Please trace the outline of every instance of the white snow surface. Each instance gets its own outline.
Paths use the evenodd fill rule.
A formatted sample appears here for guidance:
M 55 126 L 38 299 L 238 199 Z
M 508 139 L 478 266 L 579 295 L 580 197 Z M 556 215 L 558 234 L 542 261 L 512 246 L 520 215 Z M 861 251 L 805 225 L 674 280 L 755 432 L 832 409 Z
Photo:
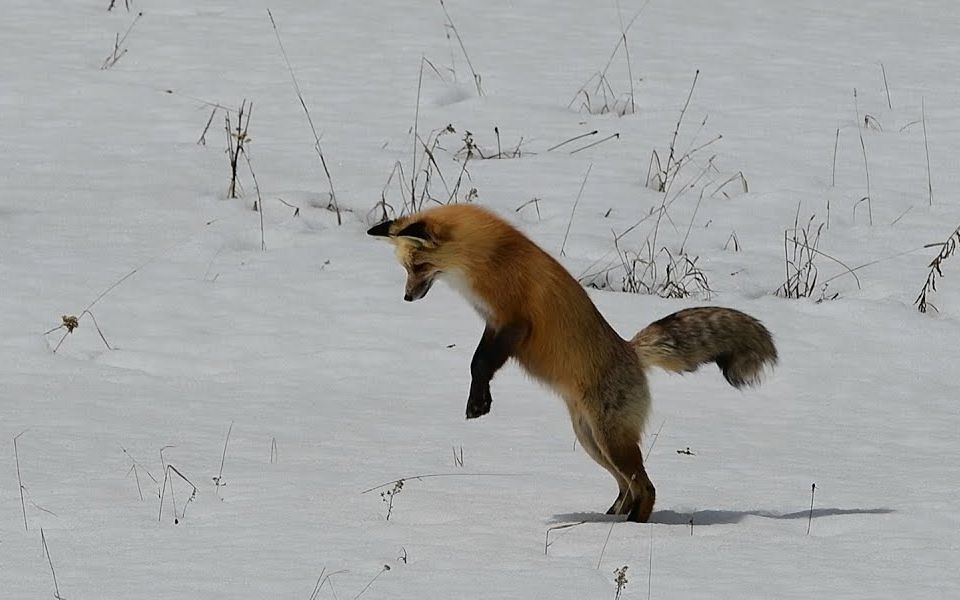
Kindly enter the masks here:
M 622 31 L 617 4 L 558 0 L 445 2 L 484 89 L 481 97 L 439 3 L 138 0 L 107 13 L 107 1 L 6 2 L 0 22 L 0 532 L 0 597 L 9 598 L 125 599 L 130 598 L 614 598 L 614 568 L 629 566 L 621 598 L 960 598 L 959 410 L 955 347 L 960 331 L 960 259 L 948 260 L 927 315 L 912 306 L 939 246 L 960 223 L 959 6 L 952 0 L 848 2 L 740 0 L 619 2 L 624 25 L 641 10 L 628 35 L 636 114 L 590 114 L 572 97 L 607 61 Z M 403 303 L 403 274 L 388 246 L 365 235 L 395 162 L 411 177 L 414 121 L 420 136 L 452 124 L 436 156 L 451 188 L 462 165 L 453 158 L 467 130 L 484 150 L 521 145 L 519 158 L 469 161 L 463 184 L 580 275 L 619 263 L 612 239 L 664 204 L 664 195 L 644 185 L 652 150 L 664 158 L 697 69 L 700 73 L 675 144 L 680 154 L 722 134 L 681 169 L 655 244 L 697 258 L 714 293 L 681 299 L 591 290 L 601 310 L 624 336 L 679 308 L 712 303 L 758 316 L 775 334 L 781 362 L 760 388 L 734 391 L 712 367 L 687 376 L 652 373 L 653 413 L 643 445 L 658 497 L 651 524 L 613 523 L 601 514 L 617 494 L 613 480 L 577 447 L 563 403 L 509 364 L 494 380 L 492 412 L 478 421 L 464 420 L 471 355 L 484 325 L 467 303 L 442 283 L 420 302 Z M 773 294 L 784 281 L 784 235 L 798 214 L 821 224 L 818 286 L 812 298 L 788 301 Z M 217 110 L 204 145 L 196 144 L 215 102 L 236 110 L 243 98 L 253 103 L 248 151 L 263 199 L 263 241 L 253 182 L 242 163 L 243 198 L 228 201 L 223 110 Z M 311 133 L 265 9 L 270 7 L 318 132 L 344 218 L 338 227 Z M 622 100 L 632 86 L 621 48 L 606 75 Z M 642 251 L 656 220 L 648 219 L 619 240 L 621 250 Z M 113 68 L 99 68 L 137 12 L 143 11 Z M 161 459 L 196 485 L 196 494 L 172 469 L 160 512 Z M 80 316 L 80 327 L 58 344 L 60 315 Z M 388 518 L 387 487 L 362 490 L 405 477 Z M 598 134 L 548 152 L 553 145 L 594 129 Z M 399 211 L 401 196 L 394 180 L 385 196 Z M 571 150 L 616 133 L 619 137 L 570 155 Z M 933 196 L 928 198 L 925 125 Z M 749 189 L 736 182 L 716 188 L 741 171 Z

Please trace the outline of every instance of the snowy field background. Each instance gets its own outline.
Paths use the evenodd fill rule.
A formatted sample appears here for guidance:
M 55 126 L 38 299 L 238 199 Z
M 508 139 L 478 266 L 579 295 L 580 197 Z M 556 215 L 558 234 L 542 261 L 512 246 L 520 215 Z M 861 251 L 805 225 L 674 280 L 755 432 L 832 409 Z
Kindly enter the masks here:
M 952 598 L 960 594 L 956 455 L 960 444 L 954 345 L 960 331 L 960 265 L 947 260 L 932 311 L 921 316 L 913 305 L 938 247 L 960 223 L 959 7 L 952 0 L 851 2 L 687 1 L 615 2 L 446 2 L 483 89 L 481 97 L 439 3 L 142 0 L 108 13 L 104 2 L 5 2 L 0 37 L 0 446 L 0 597 L 49 598 L 56 590 L 65 598 L 614 598 L 614 569 L 629 566 L 622 598 Z M 652 150 L 664 158 L 696 70 L 700 72 L 675 145 L 682 152 L 723 136 L 695 154 L 678 174 L 655 244 L 696 258 L 713 291 L 709 299 L 592 291 L 602 311 L 625 337 L 668 312 L 708 302 L 739 308 L 762 319 L 776 336 L 782 363 L 762 387 L 742 393 L 728 387 L 714 368 L 683 377 L 652 373 L 654 411 L 644 444 L 659 499 L 650 525 L 613 524 L 600 514 L 616 496 L 614 482 L 577 447 L 562 403 L 509 366 L 496 377 L 492 413 L 478 421 L 464 421 L 469 362 L 483 324 L 454 292 L 440 285 L 421 303 L 402 302 L 403 273 L 388 246 L 365 236 L 382 195 L 400 209 L 398 180 L 383 189 L 398 160 L 411 177 L 414 123 L 421 137 L 452 124 L 436 155 L 448 185 L 457 180 L 465 130 L 483 150 L 520 148 L 519 158 L 468 161 L 460 198 L 476 187 L 476 200 L 511 219 L 579 276 L 607 267 L 612 285 L 623 279 L 613 239 L 665 203 L 665 195 L 644 185 Z M 640 11 L 628 34 L 636 114 L 589 114 L 576 92 L 609 61 L 622 27 Z M 248 151 L 263 200 L 263 242 L 250 172 L 241 164 L 242 199 L 228 200 L 223 109 L 217 111 L 203 146 L 196 143 L 216 103 L 235 111 L 243 99 L 253 103 Z M 784 282 L 784 235 L 800 219 L 822 223 L 814 297 L 788 301 L 773 294 Z M 344 219 L 326 210 L 328 185 L 266 9 L 270 7 L 321 140 Z M 88 314 L 55 354 L 60 316 L 79 314 L 106 291 L 90 309 L 112 350 L 106 348 Z M 621 103 L 632 86 L 622 48 L 606 73 Z M 650 218 L 618 240 L 621 251 L 642 252 L 656 225 Z M 362 490 L 407 477 L 390 510 L 379 490 Z M 113 68 L 99 68 L 140 10 Z M 164 465 L 172 465 L 198 488 L 174 475 L 159 506 Z M 597 134 L 548 152 L 553 145 L 594 130 Z M 867 222 L 865 148 L 873 226 Z M 572 150 L 617 133 L 619 137 L 572 154 Z M 584 521 L 554 532 L 544 553 L 547 528 Z M 929 198 L 924 125 L 933 193 Z

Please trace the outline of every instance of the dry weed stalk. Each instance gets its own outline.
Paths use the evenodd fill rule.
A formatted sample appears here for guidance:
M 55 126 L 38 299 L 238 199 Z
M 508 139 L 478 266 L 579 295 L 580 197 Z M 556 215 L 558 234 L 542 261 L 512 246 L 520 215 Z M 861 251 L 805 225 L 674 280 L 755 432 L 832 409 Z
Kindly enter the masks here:
M 135 17 L 123 35 L 117 33 L 115 37 L 115 43 L 111 54 L 107 56 L 100 68 L 102 70 L 107 70 L 111 68 L 127 53 L 127 49 L 122 46 L 135 25 L 143 15 L 143 12 L 139 12 Z M 112 1 L 108 11 L 114 7 Z M 129 4 L 127 8 L 129 11 Z
M 326 568 L 324 567 L 319 575 L 314 588 L 308 600 L 318 600 L 320 592 L 329 580 L 331 590 L 334 590 L 331 578 L 336 575 L 348 572 L 347 570 L 340 570 L 326 574 Z M 336 595 L 335 591 L 332 591 L 334 597 L 336 600 Z
M 143 501 L 144 499 L 140 482 L 139 471 L 143 470 L 153 482 L 155 485 L 159 486 L 159 481 L 154 477 L 150 471 L 135 459 L 132 456 L 125 447 L 121 446 L 121 450 L 128 458 L 131 462 L 131 466 L 127 473 L 127 477 L 131 472 L 134 474 L 140 500 Z M 160 497 L 160 491 L 158 487 L 157 492 L 157 496 Z
M 60 594 L 59 588 L 55 571 L 43 529 L 41 527 L 41 536 L 42 548 L 50 566 L 55 588 L 55 592 L 54 596 L 55 600 L 65 600 Z
M 380 571 L 374 576 L 354 598 L 353 600 L 358 600 L 383 573 L 391 570 L 391 566 L 384 564 Z
M 661 160 L 660 154 L 656 150 L 652 151 L 646 178 L 646 185 L 654 190 L 667 194 L 672 188 L 682 168 L 691 161 L 697 153 L 722 139 L 722 135 L 718 134 L 702 144 L 695 145 L 700 132 L 705 127 L 707 120 L 705 116 L 694 134 L 686 151 L 680 152 L 677 147 L 677 142 L 682 123 L 689 105 L 699 77 L 699 70 L 697 70 L 684 104 L 681 110 L 672 135 L 668 153 L 665 160 Z M 718 187 L 715 193 L 719 192 L 723 187 L 732 181 L 738 179 L 735 175 Z M 739 180 L 746 191 L 747 185 L 741 171 Z
M 314 140 L 314 149 L 317 154 L 327 180 L 329 191 L 329 201 L 326 209 L 332 210 L 336 213 L 338 225 L 342 225 L 342 215 L 333 186 L 332 179 L 322 148 L 320 138 L 308 109 L 294 71 L 283 45 L 277 25 L 269 8 L 267 11 L 283 58 L 291 77 L 298 99 L 305 114 Z
M 264 213 L 263 201 L 257 177 L 252 166 L 251 158 L 248 153 L 244 151 L 243 153 L 247 166 L 254 184 L 254 187 L 257 198 L 253 205 L 253 210 L 258 212 L 261 246 L 261 251 L 266 251 L 263 213 Z M 294 217 L 299 213 L 299 209 L 295 209 Z
M 634 79 L 627 38 L 628 33 L 650 1 L 648 0 L 644 4 L 625 25 L 618 0 L 617 7 L 619 26 L 619 36 L 610 56 L 602 69 L 592 74 L 581 86 L 566 107 L 571 108 L 579 101 L 578 109 L 593 114 L 615 114 L 620 117 L 636 113 Z M 611 82 L 608 73 L 622 46 L 624 50 L 629 88 L 627 93 L 618 93 Z
M 596 72 L 580 88 L 568 107 L 580 98 L 579 110 L 590 114 L 599 115 L 611 113 L 621 117 L 629 113 L 635 105 L 632 95 L 619 94 L 613 87 L 604 72 Z
M 446 27 L 453 32 L 456 38 L 473 77 L 478 96 L 484 96 L 481 84 L 481 77 L 475 70 L 468 54 L 461 36 L 445 6 L 444 1 L 440 0 L 440 4 L 445 16 L 447 22 Z
M 625 565 L 613 571 L 615 575 L 615 582 L 617 586 L 615 597 L 615 600 L 620 600 L 623 591 L 628 581 L 627 574 L 628 566 Z
M 227 152 L 231 173 L 230 181 L 227 194 L 228 198 L 233 199 L 238 198 L 241 191 L 238 176 L 239 158 L 246 155 L 246 146 L 251 140 L 248 133 L 248 128 L 252 112 L 252 102 L 248 105 L 246 99 L 242 99 L 235 128 L 232 122 L 230 111 L 225 114 L 225 126 L 227 138 Z M 243 121 L 246 115 L 246 122 Z
M 541 200 L 539 198 L 535 197 L 523 203 L 514 210 L 519 213 L 519 212 L 528 206 L 532 204 L 535 208 L 538 219 L 538 221 L 542 220 L 539 204 Z
M 108 350 L 113 349 L 106 339 L 95 317 L 88 307 L 82 311 L 79 317 L 70 315 L 61 315 L 61 324 L 45 332 L 45 336 L 60 330 L 66 330 L 54 348 L 53 353 L 57 352 L 67 336 L 77 329 L 83 316 L 89 315 L 101 339 Z M 120 282 L 127 278 L 125 276 Z M 128 276 L 133 274 L 132 271 Z M 109 289 L 118 285 L 116 284 Z
M 574 203 L 572 207 L 570 216 L 563 240 L 560 250 L 560 255 L 564 256 L 565 245 L 568 238 L 574 217 L 575 212 L 580 200 L 588 178 L 593 166 L 593 163 L 591 163 L 585 173 L 580 187 Z
M 887 100 L 888 104 L 888 109 L 892 110 L 892 104 L 885 68 L 882 62 L 880 64 L 883 82 Z
M 370 214 L 370 220 L 383 220 L 417 212 L 429 204 L 444 204 L 475 201 L 478 195 L 475 187 L 465 188 L 465 179 L 470 180 L 468 165 L 477 155 L 462 151 L 458 156 L 453 156 L 453 160 L 459 162 L 456 180 L 449 184 L 441 165 L 441 153 L 448 153 L 441 143 L 443 136 L 458 133 L 451 124 L 441 129 L 431 131 L 426 139 L 416 136 L 416 146 L 412 161 L 414 170 L 407 177 L 407 171 L 400 160 L 395 162 L 381 192 L 381 199 L 373 207 Z M 387 199 L 394 194 L 399 195 L 399 202 Z M 471 138 L 471 132 L 465 132 L 465 139 Z M 438 180 L 442 190 L 437 189 Z
M 928 265 L 928 274 L 920 293 L 914 302 L 921 313 L 926 313 L 929 306 L 938 311 L 935 305 L 928 302 L 928 294 L 935 292 L 938 278 L 944 277 L 942 269 L 942 264 L 955 253 L 960 243 L 960 227 L 957 227 L 944 242 L 930 244 L 924 247 L 940 247 L 940 252 Z
M 932 180 L 930 164 L 929 146 L 927 136 L 927 131 L 925 115 L 925 103 L 923 97 L 921 99 L 921 118 L 925 152 L 926 160 L 928 199 L 928 204 L 932 207 L 933 199 Z
M 174 524 L 179 524 L 180 519 L 185 517 L 186 506 L 195 499 L 199 489 L 184 475 L 173 465 L 164 462 L 161 448 L 161 462 L 164 463 L 164 478 L 161 490 L 160 501 L 160 506 L 158 516 L 158 523 L 162 519 L 163 503 L 169 480 L 170 482 L 169 486 L 174 515 Z M 178 517 L 177 512 L 174 491 L 174 484 L 171 476 L 171 472 L 191 486 L 192 492 L 185 504 L 183 510 Z
M 863 129 L 861 125 L 858 101 L 858 96 L 856 88 L 854 88 L 854 94 L 856 118 L 865 171 L 866 183 L 866 195 L 854 204 L 854 221 L 856 217 L 856 209 L 859 204 L 863 202 L 867 203 L 869 225 L 873 226 L 872 209 L 872 203 L 869 168 L 867 157 L 867 153 L 863 136 Z M 865 119 L 865 124 L 869 125 L 869 114 Z
M 380 495 L 382 501 L 387 504 L 387 509 L 386 520 L 389 521 L 392 514 L 395 498 L 403 490 L 404 480 L 400 479 L 395 482 L 393 488 L 388 490 L 382 491 Z
M 822 222 L 816 225 L 816 216 L 812 215 L 804 226 L 800 226 L 799 217 L 800 207 L 798 206 L 793 227 L 784 230 L 784 248 L 785 282 L 774 293 L 779 296 L 792 299 L 812 297 L 815 291 L 819 289 L 818 303 L 823 301 L 836 299 L 840 293 L 828 294 L 829 282 L 843 275 L 852 276 L 858 288 L 861 289 L 861 283 L 854 269 L 833 256 L 818 249 L 821 234 L 826 224 Z M 823 257 L 842 267 L 845 271 L 827 279 L 818 286 L 819 271 L 815 261 L 817 257 Z
M 784 230 L 784 253 L 785 281 L 777 291 L 777 295 L 785 298 L 794 299 L 810 297 L 816 288 L 819 271 L 816 265 L 817 249 L 825 223 L 815 224 L 815 214 L 811 216 L 804 226 L 799 225 L 799 206 L 793 227 Z
M 463 146 L 453 154 L 457 158 L 486 160 L 491 159 L 501 159 L 518 158 L 522 157 L 521 146 L 524 140 L 522 135 L 516 145 L 511 148 L 503 149 L 501 143 L 499 127 L 495 126 L 494 131 L 497 146 L 496 153 L 492 150 L 485 150 L 476 143 L 472 132 L 466 130 L 463 140 Z
M 206 146 L 206 135 L 212 123 L 217 111 L 219 107 L 215 105 L 212 109 L 210 116 L 201 134 L 196 143 L 198 145 Z
M 614 139 L 619 140 L 620 136 L 620 132 L 616 132 L 605 137 L 601 139 L 577 148 L 569 152 L 571 155 L 594 147 L 599 145 L 603 143 Z
M 581 278 L 581 284 L 600 289 L 613 289 L 629 293 L 654 295 L 665 298 L 681 298 L 694 297 L 709 300 L 713 291 L 706 275 L 698 265 L 699 256 L 691 256 L 682 251 L 675 254 L 665 247 L 656 252 L 650 238 L 645 242 L 641 251 L 621 250 L 620 243 L 621 236 L 614 236 L 614 246 L 620 262 L 617 268 L 623 270 L 619 285 L 613 285 L 610 280 L 610 274 L 616 269 L 610 268 L 586 278 Z
M 19 492 L 20 496 L 23 519 L 25 531 L 29 531 L 27 518 L 25 508 L 24 491 L 25 489 L 22 480 L 20 468 L 19 454 L 17 442 L 20 437 L 26 432 L 24 431 L 14 436 L 13 441 L 15 452 L 16 468 Z
M 558 143 L 546 149 L 546 152 L 550 152 L 575 141 L 598 134 L 598 130 L 595 129 L 586 133 L 577 135 L 573 137 Z
M 222 477 L 227 449 L 234 422 L 232 420 L 227 432 L 224 444 L 218 475 L 212 478 L 215 485 L 216 493 L 217 497 L 219 497 L 219 492 L 220 488 L 226 485 L 224 482 Z

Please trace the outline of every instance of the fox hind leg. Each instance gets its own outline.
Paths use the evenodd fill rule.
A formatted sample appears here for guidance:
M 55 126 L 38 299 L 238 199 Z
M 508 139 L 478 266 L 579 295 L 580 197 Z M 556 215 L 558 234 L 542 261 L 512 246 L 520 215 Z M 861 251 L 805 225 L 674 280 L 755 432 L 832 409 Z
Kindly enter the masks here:
M 612 475 L 617 482 L 619 490 L 618 497 L 605 514 L 614 515 L 625 514 L 631 509 L 631 503 L 625 499 L 629 491 L 628 481 L 623 477 L 618 469 L 607 458 L 598 445 L 593 433 L 593 427 L 586 417 L 582 415 L 578 416 L 572 416 L 573 428 L 580 444 L 590 457 Z
M 644 468 L 642 455 L 639 445 L 639 436 L 621 423 L 601 423 L 593 432 L 597 444 L 606 459 L 618 472 L 621 478 L 627 482 L 627 488 L 625 496 L 619 499 L 621 506 L 617 514 L 627 514 L 627 520 L 637 522 L 647 522 L 652 512 L 655 501 L 655 489 Z

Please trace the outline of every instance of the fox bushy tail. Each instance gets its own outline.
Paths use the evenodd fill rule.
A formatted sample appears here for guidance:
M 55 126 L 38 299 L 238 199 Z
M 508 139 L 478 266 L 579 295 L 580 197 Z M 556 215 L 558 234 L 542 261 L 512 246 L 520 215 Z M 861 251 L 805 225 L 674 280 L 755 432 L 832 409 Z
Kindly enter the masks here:
M 681 310 L 652 323 L 635 335 L 631 342 L 643 365 L 655 365 L 669 371 L 680 372 L 694 371 L 702 364 L 716 362 L 729 384 L 738 388 L 759 383 L 765 367 L 775 365 L 778 358 L 776 349 L 769 331 L 756 319 L 738 310 L 716 307 L 701 307 Z

